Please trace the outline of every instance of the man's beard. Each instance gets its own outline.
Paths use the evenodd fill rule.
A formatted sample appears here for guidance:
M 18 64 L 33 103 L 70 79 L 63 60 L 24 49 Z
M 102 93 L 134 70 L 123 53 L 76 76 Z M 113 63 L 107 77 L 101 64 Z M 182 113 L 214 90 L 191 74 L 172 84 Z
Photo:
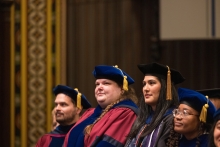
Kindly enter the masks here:
M 75 115 L 71 115 L 73 116 L 70 116 L 66 118 L 64 117 L 60 118 L 56 118 L 56 121 L 61 125 L 65 125 L 70 124 L 71 121 L 72 123 L 75 118 Z

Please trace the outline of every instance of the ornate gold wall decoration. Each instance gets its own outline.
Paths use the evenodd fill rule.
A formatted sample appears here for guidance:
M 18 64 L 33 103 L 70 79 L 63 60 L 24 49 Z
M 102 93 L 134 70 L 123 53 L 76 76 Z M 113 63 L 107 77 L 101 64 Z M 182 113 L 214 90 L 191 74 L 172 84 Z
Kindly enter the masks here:
M 60 32 L 60 0 L 53 1 L 51 0 L 22 0 L 20 1 L 15 1 L 14 5 L 11 8 L 11 94 L 11 116 L 11 147 L 34 147 L 40 136 L 50 131 L 51 127 L 51 112 L 53 105 L 53 96 L 52 89 L 56 84 L 60 83 L 60 40 L 59 36 Z

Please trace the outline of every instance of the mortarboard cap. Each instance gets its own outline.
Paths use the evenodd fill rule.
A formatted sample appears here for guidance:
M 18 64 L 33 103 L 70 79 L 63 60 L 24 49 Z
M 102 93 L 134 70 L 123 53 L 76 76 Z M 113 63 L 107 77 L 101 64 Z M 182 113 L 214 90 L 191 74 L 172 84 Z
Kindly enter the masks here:
M 213 121 L 213 116 L 216 110 L 215 106 L 212 103 L 209 99 L 200 93 L 196 91 L 184 88 L 178 88 L 178 90 L 179 100 L 181 104 L 185 104 L 191 107 L 200 113 L 200 121 L 205 123 L 207 122 L 209 123 Z
M 59 94 L 60 93 L 66 94 L 67 95 L 71 98 L 77 103 L 77 107 L 81 108 L 82 105 L 84 109 L 87 109 L 91 107 L 91 105 L 84 95 L 79 92 L 77 88 L 75 89 L 73 89 L 70 87 L 62 85 L 58 85 L 53 89 L 53 94 L 54 92 L 55 96 Z
M 118 83 L 121 83 L 123 85 L 123 89 L 127 91 L 128 89 L 128 85 L 133 84 L 134 82 L 134 80 L 126 73 L 119 68 L 118 68 L 117 64 L 116 66 L 98 65 L 100 66 L 95 66 L 95 68 L 93 72 L 93 74 L 96 79 L 103 78 L 109 79 L 114 81 Z
M 153 63 L 149 64 L 139 64 L 138 67 L 141 72 L 145 75 L 147 74 L 151 74 L 161 78 L 167 80 L 167 78 L 168 66 L 165 66 L 161 64 L 156 63 Z M 171 76 L 171 80 L 174 84 L 178 84 L 183 82 L 186 79 L 180 74 L 181 73 L 177 71 L 171 68 L 170 67 Z
M 214 113 L 214 117 L 213 117 L 215 121 L 216 121 L 220 120 L 220 109 L 219 109 Z
M 210 98 L 220 98 L 220 88 L 212 88 L 214 89 L 209 89 L 197 90 L 198 92 L 204 95 L 209 97 Z
M 150 64 L 139 64 L 138 67 L 141 72 L 145 75 L 148 74 L 159 77 L 167 81 L 167 85 L 166 98 L 168 100 L 172 100 L 171 85 L 171 83 L 178 84 L 184 81 L 185 79 L 179 72 L 173 69 L 170 69 L 169 66 L 165 66 L 157 63 L 152 63 Z

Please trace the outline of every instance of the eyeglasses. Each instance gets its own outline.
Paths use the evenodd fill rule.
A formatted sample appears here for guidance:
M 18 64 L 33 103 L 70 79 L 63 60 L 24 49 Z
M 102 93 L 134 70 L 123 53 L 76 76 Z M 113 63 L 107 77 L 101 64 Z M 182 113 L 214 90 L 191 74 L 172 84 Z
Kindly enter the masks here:
M 200 116 L 196 114 L 192 114 L 188 112 L 186 111 L 188 110 L 183 110 L 183 112 L 181 112 L 177 109 L 174 109 L 172 112 L 174 117 L 177 117 L 175 116 L 179 115 L 183 118 L 184 118 L 190 115 L 198 116 Z

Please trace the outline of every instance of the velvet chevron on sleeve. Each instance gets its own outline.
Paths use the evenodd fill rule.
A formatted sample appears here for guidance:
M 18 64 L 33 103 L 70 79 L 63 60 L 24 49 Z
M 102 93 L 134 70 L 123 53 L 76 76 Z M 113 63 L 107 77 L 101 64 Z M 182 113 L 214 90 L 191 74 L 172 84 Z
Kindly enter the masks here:
M 67 133 L 71 128 L 74 124 L 73 125 L 65 126 L 58 126 L 55 130 L 50 132 L 50 133 L 43 135 L 38 141 L 36 145 L 36 147 L 62 147 L 65 137 Z
M 80 147 L 78 146 L 87 147 L 123 147 L 125 143 L 127 135 L 129 134 L 132 125 L 136 118 L 137 106 L 130 100 L 124 100 L 113 106 L 93 127 L 90 133 L 90 135 L 84 135 L 84 129 L 87 125 L 91 124 L 99 117 L 102 112 L 102 110 L 100 106 L 99 106 L 94 109 L 90 109 L 84 113 L 82 117 L 77 123 L 69 132 L 66 137 L 64 143 L 64 147 Z

